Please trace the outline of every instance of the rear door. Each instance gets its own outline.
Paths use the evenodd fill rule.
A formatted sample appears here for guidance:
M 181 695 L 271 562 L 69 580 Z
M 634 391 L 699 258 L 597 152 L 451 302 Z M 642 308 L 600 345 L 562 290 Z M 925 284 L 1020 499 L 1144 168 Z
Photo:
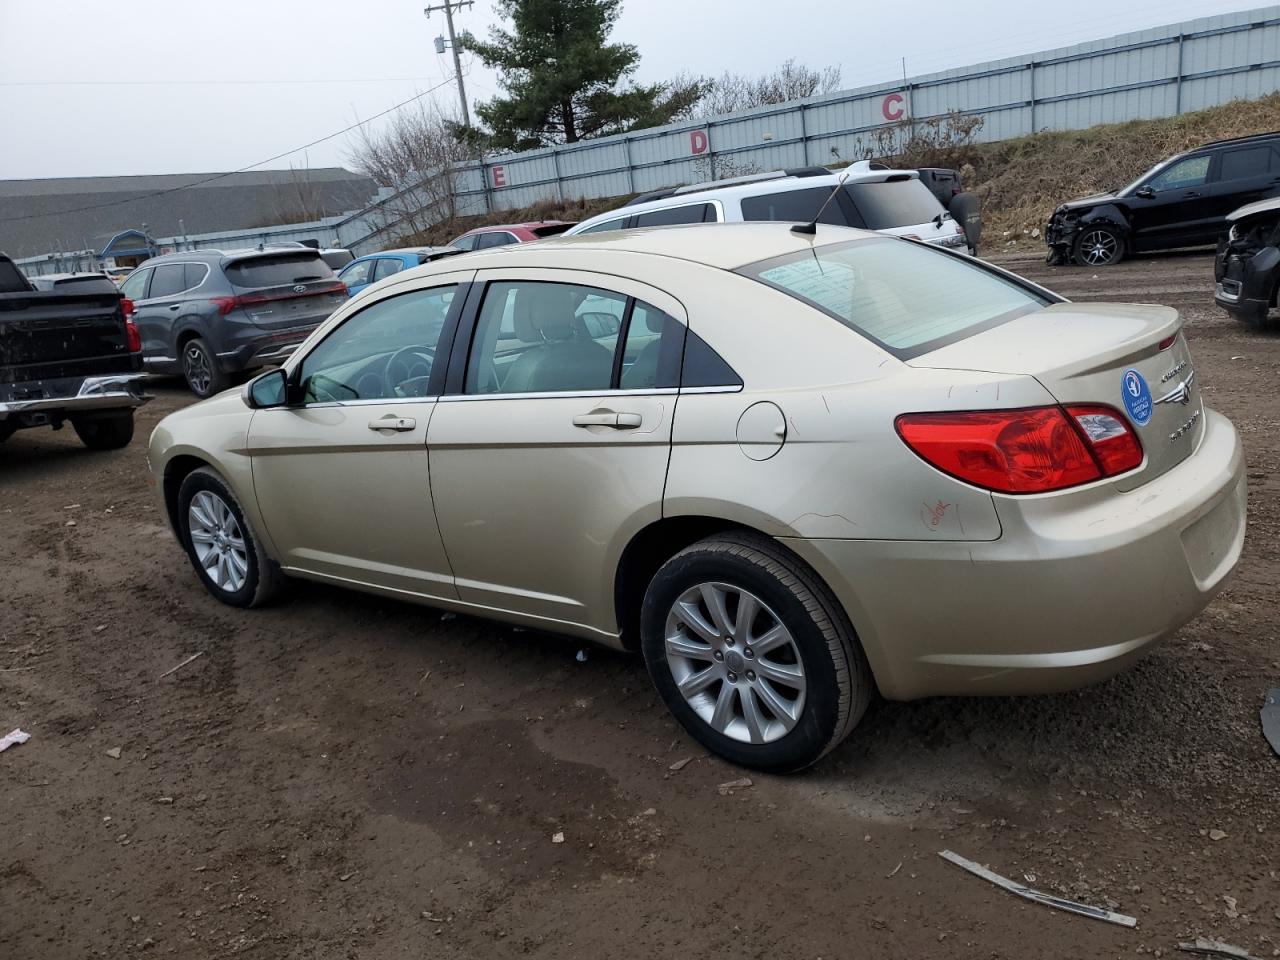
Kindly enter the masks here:
M 151 276 L 145 299 L 135 302 L 134 321 L 139 331 L 145 357 L 158 359 L 176 356 L 176 351 L 172 333 L 175 322 L 184 314 L 183 307 L 187 301 L 186 292 L 202 282 L 209 269 L 204 264 L 180 262 L 158 264 L 149 271 Z
M 1219 158 L 1218 176 L 1213 186 L 1213 212 L 1218 221 L 1214 226 L 1213 235 L 1204 238 L 1214 240 L 1228 228 L 1224 218 L 1240 206 L 1280 194 L 1280 149 L 1273 142 L 1221 150 Z
M 683 307 L 666 293 L 625 278 L 579 271 L 514 269 L 480 271 L 451 363 L 449 387 L 439 403 L 429 431 L 433 498 L 461 600 L 559 623 L 586 625 L 606 635 L 614 631 L 613 575 L 622 547 L 642 527 L 660 518 L 684 334 Z

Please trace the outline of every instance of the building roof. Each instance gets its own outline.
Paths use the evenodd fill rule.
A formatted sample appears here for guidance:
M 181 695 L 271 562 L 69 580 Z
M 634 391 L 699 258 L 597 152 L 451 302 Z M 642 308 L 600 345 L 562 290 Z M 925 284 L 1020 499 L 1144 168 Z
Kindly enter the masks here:
M 366 207 L 378 190 L 374 181 L 341 168 L 254 171 L 224 175 L 206 173 L 113 177 L 87 177 L 0 181 L 0 244 L 15 258 L 46 253 L 55 249 L 101 249 L 111 237 L 126 229 L 146 227 L 152 237 L 235 229 L 315 219 Z

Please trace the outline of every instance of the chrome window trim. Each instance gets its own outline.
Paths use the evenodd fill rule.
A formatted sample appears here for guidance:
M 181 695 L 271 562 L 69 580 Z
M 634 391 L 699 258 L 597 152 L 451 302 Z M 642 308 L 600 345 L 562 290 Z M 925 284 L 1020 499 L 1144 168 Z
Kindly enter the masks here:
M 646 396 L 675 395 L 679 393 L 678 388 L 654 388 L 656 389 L 579 390 L 509 393 L 467 394 L 445 394 L 438 399 L 442 402 L 509 400 L 514 399 L 590 398 L 621 396 Z
M 393 404 L 398 405 L 417 405 L 437 402 L 442 398 L 436 395 L 425 397 L 387 398 L 373 398 L 342 401 L 326 401 L 287 406 L 264 408 L 272 409 L 307 410 L 333 408 L 356 407 Z

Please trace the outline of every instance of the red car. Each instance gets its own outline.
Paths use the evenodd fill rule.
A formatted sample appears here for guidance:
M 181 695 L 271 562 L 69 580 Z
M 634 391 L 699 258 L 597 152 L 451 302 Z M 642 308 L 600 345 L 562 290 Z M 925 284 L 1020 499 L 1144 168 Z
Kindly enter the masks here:
M 518 224 L 495 225 L 482 227 L 469 231 L 452 240 L 449 245 L 467 251 L 482 249 L 516 243 L 530 242 L 562 233 L 574 225 L 571 221 L 545 220 Z

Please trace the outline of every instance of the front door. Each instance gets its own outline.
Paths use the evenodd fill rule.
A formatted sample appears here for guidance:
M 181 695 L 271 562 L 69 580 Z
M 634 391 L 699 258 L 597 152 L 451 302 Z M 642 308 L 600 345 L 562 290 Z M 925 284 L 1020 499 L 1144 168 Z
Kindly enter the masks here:
M 1163 249 L 1197 242 L 1214 219 L 1211 175 L 1212 155 L 1204 154 L 1177 161 L 1144 184 L 1155 195 L 1148 197 L 1134 196 L 1127 201 L 1131 204 L 1132 236 L 1135 250 Z
M 257 411 L 251 421 L 248 446 L 253 460 L 254 487 L 270 538 L 285 569 L 429 597 L 455 599 L 452 575 L 435 520 L 426 439 L 445 363 L 435 361 L 443 336 L 460 310 L 466 273 L 428 278 L 429 285 L 383 296 L 352 314 L 289 368 L 293 405 Z
M 634 281 L 576 271 L 511 269 L 477 274 L 478 303 L 469 307 L 458 336 L 472 330 L 465 366 L 451 372 L 450 394 L 441 398 L 429 430 L 434 501 L 461 599 L 487 608 L 588 627 L 604 635 L 616 633 L 613 603 L 614 572 L 623 546 L 639 529 L 660 518 L 684 334 L 682 306 L 670 296 Z

